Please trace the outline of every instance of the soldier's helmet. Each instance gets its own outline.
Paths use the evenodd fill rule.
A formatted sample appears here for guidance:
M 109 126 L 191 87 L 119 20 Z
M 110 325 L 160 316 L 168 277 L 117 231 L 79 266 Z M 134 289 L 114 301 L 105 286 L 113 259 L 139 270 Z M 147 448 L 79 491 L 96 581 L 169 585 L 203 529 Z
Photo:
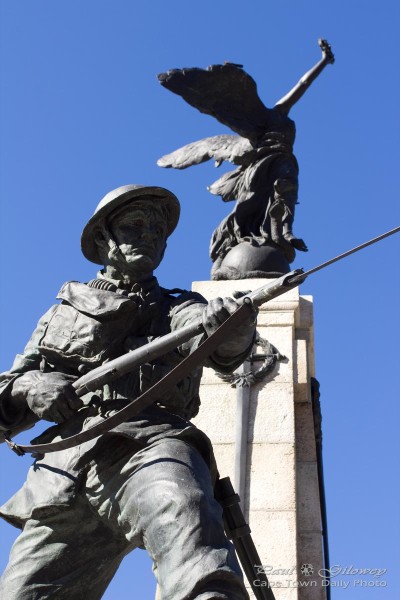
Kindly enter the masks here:
M 82 233 L 81 240 L 81 246 L 82 252 L 88 260 L 97 264 L 102 264 L 94 237 L 95 228 L 116 209 L 140 199 L 145 199 L 151 202 L 163 205 L 167 216 L 167 237 L 173 232 L 178 222 L 180 213 L 180 205 L 178 200 L 173 193 L 164 188 L 158 187 L 139 185 L 126 185 L 115 189 L 108 193 L 100 202 L 96 208 L 94 213 L 86 225 Z

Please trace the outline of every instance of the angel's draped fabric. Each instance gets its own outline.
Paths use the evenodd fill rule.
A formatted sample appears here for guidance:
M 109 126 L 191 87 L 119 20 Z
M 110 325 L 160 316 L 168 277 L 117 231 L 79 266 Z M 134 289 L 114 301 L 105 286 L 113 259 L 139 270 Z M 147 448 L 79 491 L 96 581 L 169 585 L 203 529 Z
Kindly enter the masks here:
M 236 169 L 225 174 L 208 188 L 210 192 L 221 196 L 224 201 L 237 200 L 235 208 L 221 223 L 215 230 L 211 239 L 210 256 L 213 261 L 225 256 L 230 249 L 243 241 L 255 240 L 261 243 L 268 241 L 277 241 L 272 234 L 274 216 L 271 211 L 275 198 L 274 183 L 279 180 L 287 181 L 291 193 L 286 193 L 283 198 L 285 215 L 291 227 L 298 195 L 298 163 L 292 151 L 295 134 L 295 123 L 277 109 L 271 109 L 270 113 L 276 115 L 276 128 L 281 130 L 268 132 L 249 155 L 250 161 L 242 164 Z M 278 241 L 289 262 L 294 261 L 294 248 L 282 238 Z M 275 125 L 271 115 L 271 126 Z

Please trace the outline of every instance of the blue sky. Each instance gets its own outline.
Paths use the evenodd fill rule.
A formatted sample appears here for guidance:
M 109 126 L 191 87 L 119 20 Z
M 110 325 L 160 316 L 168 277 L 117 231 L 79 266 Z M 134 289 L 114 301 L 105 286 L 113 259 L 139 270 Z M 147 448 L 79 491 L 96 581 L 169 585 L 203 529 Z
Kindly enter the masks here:
M 72 279 L 85 281 L 93 277 L 94 269 L 79 253 L 80 231 L 104 193 L 119 185 L 137 183 L 165 186 L 175 192 L 182 202 L 182 217 L 157 274 L 163 286 L 190 287 L 192 281 L 209 279 L 208 243 L 213 229 L 231 208 L 205 190 L 218 176 L 210 163 L 179 172 L 157 168 L 156 158 L 189 142 L 226 131 L 222 125 L 197 111 L 157 84 L 156 74 L 174 67 L 209 65 L 229 61 L 242 64 L 258 83 L 259 96 L 271 107 L 319 57 L 318 37 L 329 39 L 337 61 L 325 71 L 290 114 L 297 124 L 295 151 L 300 167 L 300 197 L 294 231 L 308 243 L 309 253 L 298 255 L 294 267 L 309 268 L 350 247 L 398 225 L 399 119 L 398 30 L 400 9 L 394 0 L 359 2 L 289 1 L 254 0 L 246 6 L 237 0 L 195 3 L 176 1 L 131 2 L 127 0 L 61 0 L 57 2 L 1 0 L 1 289 L 1 371 L 8 368 L 15 354 L 23 348 L 40 315 L 50 306 L 63 282 Z M 314 296 L 316 361 L 323 411 L 324 457 L 332 565 L 388 568 L 386 588 L 333 590 L 333 599 L 395 600 L 400 589 L 394 570 L 399 563 L 398 403 L 399 271 L 399 234 L 310 278 L 300 290 Z M 146 555 L 139 550 L 127 559 L 105 596 L 106 600 L 153 597 L 154 584 Z M 23 481 L 30 459 L 19 459 L 1 447 L 1 502 L 11 495 Z M 4 567 L 14 530 L 1 523 L 0 567 Z

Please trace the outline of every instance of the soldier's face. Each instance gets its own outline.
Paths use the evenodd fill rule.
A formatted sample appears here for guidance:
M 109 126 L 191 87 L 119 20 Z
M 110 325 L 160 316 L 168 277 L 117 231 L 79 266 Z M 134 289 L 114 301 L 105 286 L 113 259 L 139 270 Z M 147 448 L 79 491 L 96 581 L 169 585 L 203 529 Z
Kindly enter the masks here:
M 150 202 L 137 202 L 111 216 L 109 226 L 115 242 L 124 256 L 126 268 L 130 273 L 141 274 L 152 272 L 161 262 L 166 245 L 166 221 L 161 209 L 153 206 Z

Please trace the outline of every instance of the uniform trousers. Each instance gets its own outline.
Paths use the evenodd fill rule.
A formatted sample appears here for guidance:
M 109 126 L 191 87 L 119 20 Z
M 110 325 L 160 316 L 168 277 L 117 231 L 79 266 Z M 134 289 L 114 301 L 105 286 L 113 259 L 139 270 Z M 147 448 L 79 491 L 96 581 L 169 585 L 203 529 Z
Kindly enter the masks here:
M 209 468 L 197 449 L 185 441 L 175 438 L 165 438 L 135 452 L 128 439 L 122 436 L 110 436 L 106 455 L 99 461 L 95 456 L 89 463 L 86 475 L 71 504 L 29 518 L 12 548 L 9 563 L 0 583 L 0 597 L 9 600 L 97 600 L 101 598 L 124 556 L 137 547 L 146 548 L 153 562 L 162 600 L 247 600 L 248 597 L 233 547 L 224 535 L 221 507 L 214 498 Z M 132 598 L 140 598 L 140 582 L 136 579 L 131 582 Z

